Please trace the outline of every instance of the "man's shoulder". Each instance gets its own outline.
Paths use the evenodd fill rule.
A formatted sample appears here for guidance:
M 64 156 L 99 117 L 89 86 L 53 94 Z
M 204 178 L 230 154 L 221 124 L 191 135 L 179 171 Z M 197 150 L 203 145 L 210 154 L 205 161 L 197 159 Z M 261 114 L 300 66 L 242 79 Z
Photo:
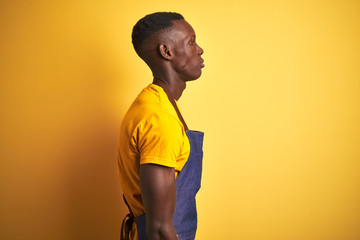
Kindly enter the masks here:
M 158 125 L 165 125 L 169 126 L 173 125 L 175 127 L 179 124 L 178 119 L 174 116 L 175 115 L 167 110 L 167 109 L 160 105 L 145 105 L 147 104 L 143 105 L 137 106 L 129 110 L 124 119 L 124 124 L 139 125 L 143 126 L 147 125 L 151 126 Z
M 158 85 L 150 84 L 140 92 L 128 110 L 127 114 L 135 118 L 147 119 L 154 118 L 162 117 L 167 118 L 173 118 L 176 113 L 173 107 L 168 99 L 166 94 L 162 90 Z
M 173 125 L 175 127 L 179 125 L 179 121 L 175 111 L 173 107 L 165 94 L 161 92 L 158 86 L 152 84 L 142 90 L 131 105 L 124 118 L 122 124 L 125 127 L 134 129 L 136 126 L 153 125 L 164 125 L 169 126 Z

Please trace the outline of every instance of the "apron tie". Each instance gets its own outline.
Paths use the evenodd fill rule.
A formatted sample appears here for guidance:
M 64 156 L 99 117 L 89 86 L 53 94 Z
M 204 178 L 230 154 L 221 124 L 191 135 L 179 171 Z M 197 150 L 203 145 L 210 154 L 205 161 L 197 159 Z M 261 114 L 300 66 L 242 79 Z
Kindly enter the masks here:
M 131 209 L 125 198 L 124 194 L 123 196 L 123 199 L 128 208 L 130 213 L 125 216 L 123 220 L 121 225 L 120 240 L 130 240 L 130 238 L 129 238 L 133 223 L 134 223 L 135 219 L 135 218 Z

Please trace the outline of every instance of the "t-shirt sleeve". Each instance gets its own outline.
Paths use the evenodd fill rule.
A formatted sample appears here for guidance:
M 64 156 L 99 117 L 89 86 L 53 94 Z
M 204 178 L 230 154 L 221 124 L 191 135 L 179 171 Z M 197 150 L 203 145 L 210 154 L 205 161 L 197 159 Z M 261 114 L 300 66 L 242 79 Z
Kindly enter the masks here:
M 175 167 L 176 161 L 180 154 L 184 143 L 184 136 L 181 124 L 177 119 L 172 116 L 168 114 L 157 114 L 150 117 L 150 118 L 143 122 L 143 124 L 138 126 L 137 131 L 137 143 L 138 149 L 140 156 L 140 164 L 145 164 L 149 163 L 161 165 L 169 167 Z

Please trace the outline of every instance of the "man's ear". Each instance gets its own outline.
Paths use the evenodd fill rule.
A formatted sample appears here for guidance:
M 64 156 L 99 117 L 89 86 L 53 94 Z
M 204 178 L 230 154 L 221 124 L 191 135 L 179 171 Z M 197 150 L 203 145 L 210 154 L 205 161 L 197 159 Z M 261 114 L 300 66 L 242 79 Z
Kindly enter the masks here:
M 172 58 L 172 53 L 170 49 L 169 45 L 165 44 L 166 43 L 161 43 L 159 46 L 159 51 L 161 56 L 167 60 L 171 60 Z

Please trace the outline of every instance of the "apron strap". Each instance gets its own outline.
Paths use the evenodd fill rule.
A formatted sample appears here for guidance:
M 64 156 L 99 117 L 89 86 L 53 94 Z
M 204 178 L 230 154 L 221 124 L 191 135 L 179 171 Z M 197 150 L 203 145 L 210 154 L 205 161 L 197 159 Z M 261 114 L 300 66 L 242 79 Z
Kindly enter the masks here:
M 125 196 L 123 194 L 123 199 L 128 208 L 130 213 L 126 215 L 122 222 L 121 226 L 120 239 L 121 240 L 130 240 L 130 238 L 129 238 L 133 223 L 134 223 L 135 219 L 134 215 L 127 201 L 126 200 Z
M 171 93 L 168 87 L 165 83 L 161 81 L 157 81 L 157 82 L 153 84 L 155 84 L 163 88 L 163 89 L 167 96 L 169 100 L 173 106 L 177 114 L 179 119 L 182 123 L 186 132 L 188 129 L 188 127 L 184 120 L 176 103 L 174 98 Z

